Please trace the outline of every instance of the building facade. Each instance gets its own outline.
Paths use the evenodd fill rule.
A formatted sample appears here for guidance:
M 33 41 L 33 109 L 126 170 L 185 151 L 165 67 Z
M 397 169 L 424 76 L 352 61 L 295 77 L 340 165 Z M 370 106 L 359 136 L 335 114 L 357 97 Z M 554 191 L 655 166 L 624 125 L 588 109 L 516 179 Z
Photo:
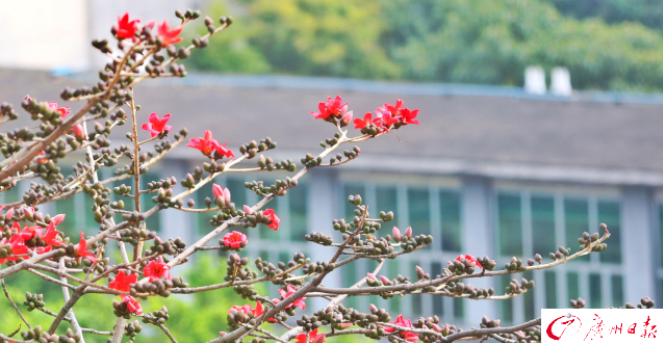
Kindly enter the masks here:
M 566 307 L 570 298 L 583 297 L 590 307 L 622 306 L 627 301 L 634 303 L 649 295 L 661 302 L 663 205 L 663 142 L 658 129 L 663 126 L 663 101 L 655 96 L 578 93 L 571 98 L 532 96 L 517 88 L 441 85 L 394 84 L 349 80 L 278 77 L 253 77 L 196 75 L 182 80 L 152 81 L 137 89 L 137 99 L 147 113 L 173 113 L 172 126 L 188 128 L 190 137 L 199 137 L 206 128 L 235 150 L 242 143 L 270 135 L 279 145 L 269 156 L 297 161 L 306 153 L 319 151 L 317 142 L 334 133 L 328 125 L 307 115 L 328 95 L 342 95 L 358 115 L 401 97 L 409 107 L 420 109 L 421 126 L 412 126 L 363 145 L 360 158 L 339 168 L 312 170 L 295 190 L 269 204 L 283 219 L 278 233 L 265 228 L 250 229 L 247 254 L 272 261 L 289 260 L 296 251 L 304 252 L 314 260 L 329 258 L 333 251 L 305 242 L 303 236 L 309 231 L 332 233 L 332 219 L 354 217 L 346 198 L 359 193 L 373 211 L 394 211 L 394 226 L 433 235 L 436 241 L 428 248 L 387 263 L 381 275 L 414 277 L 417 264 L 435 275 L 459 254 L 488 255 L 501 265 L 515 256 L 526 260 L 538 252 L 545 258 L 560 245 L 578 250 L 577 238 L 585 231 L 598 232 L 598 223 L 606 223 L 612 234 L 606 251 L 549 270 L 523 275 L 537 283 L 532 291 L 508 301 L 475 301 L 423 295 L 385 300 L 377 298 L 349 298 L 347 304 L 365 309 L 372 302 L 414 318 L 436 314 L 447 321 L 474 326 L 483 315 L 514 323 L 535 317 L 543 307 Z M 0 85 L 0 98 L 17 103 L 27 92 L 39 100 L 56 100 L 62 85 L 90 81 L 88 74 L 76 75 L 66 80 L 53 78 L 44 73 L 4 70 L 0 74 L 15 83 Z M 189 244 L 210 231 L 209 217 L 168 210 L 149 220 L 148 226 L 166 237 L 181 237 Z M 204 161 L 195 150 L 181 146 L 143 178 L 144 183 L 171 176 L 183 177 Z M 230 189 L 235 204 L 253 204 L 260 199 L 243 185 L 245 181 L 284 178 L 283 173 L 221 175 L 215 182 Z M 95 221 L 81 214 L 91 205 L 83 194 L 54 204 L 53 212 L 68 213 L 65 230 L 96 229 Z M 326 286 L 349 286 L 375 268 L 375 264 L 363 261 L 352 268 L 341 268 L 331 274 Z M 499 295 L 510 280 L 511 276 L 473 281 L 475 286 L 495 288 Z M 197 194 L 198 205 L 212 192 L 208 185 Z M 4 194 L 2 201 L 18 200 L 19 192 Z M 124 143 L 122 129 L 114 137 L 115 144 Z M 392 223 L 382 226 L 390 231 Z

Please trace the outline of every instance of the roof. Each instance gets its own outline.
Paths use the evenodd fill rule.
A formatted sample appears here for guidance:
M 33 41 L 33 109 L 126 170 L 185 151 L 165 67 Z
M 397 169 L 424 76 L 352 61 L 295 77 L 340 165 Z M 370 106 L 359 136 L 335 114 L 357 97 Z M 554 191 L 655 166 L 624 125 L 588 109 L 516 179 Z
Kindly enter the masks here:
M 469 174 L 505 178 L 621 184 L 663 185 L 663 103 L 660 96 L 605 93 L 580 93 L 571 98 L 548 96 L 533 97 L 515 88 L 395 83 L 290 77 L 193 76 L 192 81 L 148 80 L 136 88 L 136 97 L 146 117 L 150 113 L 172 113 L 171 125 L 176 128 L 187 126 L 191 137 L 201 136 L 205 129 L 211 129 L 218 140 L 234 146 L 270 135 L 278 144 L 277 155 L 290 157 L 320 151 L 319 142 L 335 133 L 331 125 L 315 120 L 309 115 L 326 96 L 340 94 L 357 116 L 374 109 L 383 103 L 402 98 L 408 107 L 420 109 L 419 119 L 423 125 L 406 127 L 391 135 L 361 144 L 363 157 L 346 167 L 434 174 Z M 11 101 L 17 106 L 27 93 L 39 100 L 56 100 L 63 87 L 81 81 L 55 78 L 43 72 L 8 70 L 0 70 L 0 101 Z M 173 153 L 179 158 L 197 158 L 195 150 L 180 148 Z M 116 136 L 123 137 L 126 130 L 119 129 Z M 456 90 L 445 93 L 434 89 Z

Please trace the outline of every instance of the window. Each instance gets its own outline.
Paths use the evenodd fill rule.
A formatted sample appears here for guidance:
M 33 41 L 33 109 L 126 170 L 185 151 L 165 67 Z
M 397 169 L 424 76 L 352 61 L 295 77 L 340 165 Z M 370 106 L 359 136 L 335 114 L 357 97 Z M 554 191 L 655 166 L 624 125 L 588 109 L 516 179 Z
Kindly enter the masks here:
M 368 205 L 372 217 L 376 217 L 379 211 L 394 212 L 394 218 L 392 222 L 382 224 L 384 234 L 391 233 L 391 228 L 397 226 L 402 232 L 410 225 L 415 235 L 422 234 L 432 235 L 435 239 L 434 243 L 415 254 L 401 256 L 397 259 L 387 261 L 379 274 L 395 279 L 399 274 L 417 280 L 415 268 L 419 265 L 434 276 L 441 273 L 447 261 L 453 260 L 461 250 L 461 209 L 460 194 L 457 188 L 433 185 L 426 183 L 399 183 L 378 179 L 377 182 L 361 182 L 348 181 L 343 183 L 340 198 L 340 208 L 346 221 L 353 221 L 355 207 L 347 201 L 349 195 L 361 195 L 364 204 Z M 373 303 L 386 308 L 393 313 L 401 313 L 405 316 L 414 318 L 436 315 L 452 320 L 462 320 L 464 316 L 464 300 L 424 294 L 417 294 L 410 298 L 395 297 L 387 300 L 375 297 L 352 297 L 346 300 L 348 306 L 355 307 L 362 311 L 368 310 L 368 304 Z M 373 261 L 370 266 L 361 260 L 354 268 L 345 268 L 342 274 L 344 286 L 350 286 L 374 269 Z
M 611 236 L 608 250 L 599 254 L 585 256 L 553 269 L 526 274 L 522 277 L 535 280 L 537 286 L 522 296 L 500 303 L 503 319 L 508 322 L 523 319 L 530 319 L 544 307 L 568 306 L 568 300 L 580 297 L 586 300 L 589 308 L 609 306 L 621 306 L 620 302 L 624 299 L 623 278 L 621 272 L 620 205 L 616 194 L 613 198 L 603 195 L 587 194 L 583 195 L 554 192 L 549 193 L 526 190 L 498 190 L 496 192 L 496 223 L 498 234 L 496 250 L 500 254 L 496 259 L 499 264 L 505 263 L 515 256 L 524 260 L 532 258 L 535 253 L 541 254 L 545 262 L 550 262 L 549 253 L 557 251 L 558 246 L 570 247 L 573 254 L 579 250 L 578 238 L 585 232 L 597 233 L 599 223 L 604 222 L 610 227 Z M 499 292 L 503 292 L 513 275 L 495 280 Z

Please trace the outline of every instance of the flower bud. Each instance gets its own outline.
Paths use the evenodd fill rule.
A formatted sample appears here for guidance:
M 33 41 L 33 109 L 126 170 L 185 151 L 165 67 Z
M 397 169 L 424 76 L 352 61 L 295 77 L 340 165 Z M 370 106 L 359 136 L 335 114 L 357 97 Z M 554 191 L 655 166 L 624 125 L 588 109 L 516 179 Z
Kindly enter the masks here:
M 405 235 L 407 238 L 411 238 L 412 236 L 412 229 L 413 228 L 409 227 L 405 230 Z
M 402 237 L 401 238 L 401 233 L 399 229 L 398 228 L 394 226 L 392 230 L 392 234 L 395 241 L 400 241 Z

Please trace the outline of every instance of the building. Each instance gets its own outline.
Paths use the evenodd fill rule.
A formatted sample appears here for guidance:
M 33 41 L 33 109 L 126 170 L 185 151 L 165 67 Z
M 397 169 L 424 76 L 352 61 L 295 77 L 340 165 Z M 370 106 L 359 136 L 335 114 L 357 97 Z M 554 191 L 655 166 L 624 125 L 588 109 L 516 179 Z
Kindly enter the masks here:
M 663 138 L 659 128 L 663 126 L 663 97 L 655 96 L 601 93 L 576 93 L 571 97 L 529 94 L 518 88 L 437 84 L 386 83 L 351 80 L 268 76 L 254 77 L 210 75 L 195 75 L 182 79 L 147 80 L 135 90 L 144 115 L 172 113 L 173 128 L 188 127 L 190 139 L 210 128 L 218 139 L 236 150 L 240 144 L 270 136 L 279 146 L 267 156 L 298 161 L 307 152 L 320 152 L 319 142 L 335 133 L 331 126 L 308 115 L 328 95 L 341 95 L 358 115 L 401 97 L 409 107 L 420 109 L 420 124 L 363 144 L 359 159 L 339 167 L 314 170 L 303 179 L 301 186 L 269 205 L 282 217 L 282 228 L 277 234 L 264 227 L 249 231 L 249 253 L 274 261 L 290 259 L 294 251 L 302 251 L 321 261 L 332 252 L 305 242 L 302 235 L 313 230 L 330 233 L 333 218 L 353 218 L 346 200 L 349 194 L 360 194 L 374 211 L 395 211 L 394 225 L 435 236 L 432 247 L 390 262 L 381 274 L 414 276 L 415 264 L 435 274 L 459 254 L 488 255 L 502 264 L 514 256 L 530 259 L 536 252 L 546 257 L 560 245 L 578 249 L 577 239 L 584 231 L 597 232 L 599 222 L 607 223 L 612 234 L 607 251 L 560 267 L 524 276 L 537 282 L 534 290 L 507 302 L 462 300 L 424 295 L 387 301 L 372 298 L 348 299 L 350 306 L 366 307 L 372 301 L 412 317 L 436 314 L 445 320 L 475 326 L 482 314 L 514 323 L 537 316 L 541 307 L 566 307 L 570 298 L 583 297 L 590 307 L 619 306 L 650 295 L 660 302 L 663 273 L 661 247 L 663 208 Z M 44 72 L 0 69 L 0 99 L 18 105 L 26 93 L 40 101 L 57 100 L 63 86 L 93 80 L 89 74 L 76 74 L 67 79 L 55 78 Z M 151 220 L 167 238 L 178 236 L 190 243 L 211 229 L 206 218 L 169 210 Z M 174 175 L 180 178 L 204 161 L 198 151 L 181 146 L 144 178 L 145 182 Z M 244 180 L 272 180 L 283 177 L 281 173 L 252 175 L 232 174 L 216 181 L 230 188 L 235 204 L 256 203 L 257 196 L 243 187 Z M 69 213 L 71 229 L 96 225 L 86 216 L 74 215 L 87 208 L 84 195 L 56 204 L 55 211 Z M 343 268 L 333 274 L 326 286 L 350 285 L 375 267 L 372 263 L 362 263 L 353 268 Z M 500 294 L 511 277 L 477 280 L 476 286 L 493 287 Z M 115 130 L 114 144 L 123 143 L 125 130 Z M 199 193 L 198 203 L 211 194 L 209 188 Z M 12 201 L 18 194 L 7 194 L 3 201 Z

